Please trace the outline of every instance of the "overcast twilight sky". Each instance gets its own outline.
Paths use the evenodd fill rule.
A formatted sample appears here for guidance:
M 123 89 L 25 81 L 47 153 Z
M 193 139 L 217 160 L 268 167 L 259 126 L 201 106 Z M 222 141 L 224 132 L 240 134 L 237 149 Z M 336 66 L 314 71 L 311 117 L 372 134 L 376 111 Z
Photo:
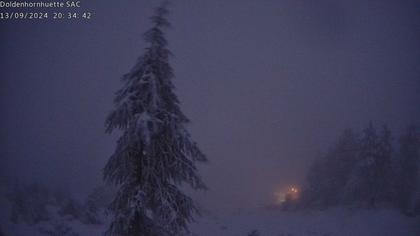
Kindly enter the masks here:
M 210 190 L 196 195 L 203 206 L 213 210 L 215 206 L 239 208 L 268 204 L 273 199 L 273 193 L 291 184 L 301 184 L 305 170 L 316 155 L 325 151 L 344 128 L 362 129 L 370 119 L 380 124 L 387 122 L 396 133 L 409 123 L 420 124 L 420 1 L 360 0 L 347 1 L 339 0 L 280 0 L 276 1 L 234 0 L 183 0 L 172 3 L 170 19 L 173 26 L 167 33 L 171 49 L 175 56 L 170 60 L 176 75 L 174 82 L 185 113 L 192 121 L 189 130 L 211 162 L 199 168 Z M 3 169 L 10 175 L 45 181 L 54 186 L 64 183 L 72 192 L 87 192 L 101 181 L 100 171 L 112 153 L 117 135 L 107 135 L 104 131 L 104 120 L 113 105 L 114 92 L 121 86 L 119 78 L 132 67 L 145 46 L 140 35 L 151 26 L 148 18 L 159 1 L 146 0 L 108 1 L 82 1 L 83 9 L 89 9 L 94 13 L 90 21 L 0 21 L 0 62 L 1 156 Z

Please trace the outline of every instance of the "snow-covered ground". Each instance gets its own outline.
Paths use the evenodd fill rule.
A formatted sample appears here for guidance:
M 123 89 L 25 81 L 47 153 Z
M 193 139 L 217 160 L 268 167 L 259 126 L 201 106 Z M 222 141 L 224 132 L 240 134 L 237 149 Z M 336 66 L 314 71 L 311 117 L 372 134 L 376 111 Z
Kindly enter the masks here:
M 196 224 L 192 225 L 192 231 L 198 235 L 203 236 L 245 236 L 253 230 L 258 230 L 261 236 L 416 236 L 420 235 L 420 217 L 414 218 L 407 217 L 393 210 L 352 210 L 335 208 L 324 211 L 300 212 L 285 212 L 274 209 L 262 209 L 247 211 L 239 211 L 219 217 L 212 217 L 208 216 L 203 218 Z
M 298 212 L 286 212 L 275 209 L 260 208 L 252 210 L 240 210 L 229 213 L 218 214 L 205 212 L 201 218 L 190 226 L 194 236 L 246 236 L 253 230 L 258 230 L 260 236 L 416 236 L 420 235 L 420 217 L 414 218 L 405 216 L 394 210 L 389 209 L 375 210 L 352 210 L 337 208 L 324 211 Z M 86 225 L 76 220 L 72 221 L 57 217 L 47 222 L 31 226 L 24 224 L 14 224 L 10 222 L 10 210 L 7 204 L 7 200 L 2 196 L 0 210 L 0 227 L 5 236 L 43 236 L 47 235 L 68 236 L 101 236 L 107 226 L 103 225 Z M 60 228 L 64 232 L 68 229 L 72 229 L 67 233 L 49 234 L 41 233 L 44 228 L 44 232 L 55 227 Z M 54 232 L 58 232 L 56 228 Z
M 29 225 L 24 223 L 15 224 L 11 222 L 11 207 L 10 202 L 7 198 L 5 191 L 0 189 L 0 212 L 0 236 L 47 236 L 45 235 L 53 236 L 100 236 L 104 232 L 105 226 L 103 225 L 88 225 L 84 224 L 77 220 L 65 218 L 58 216 L 54 207 L 50 207 L 49 211 L 52 212 L 52 219 L 38 224 L 33 225 Z M 46 233 L 49 231 L 51 233 Z

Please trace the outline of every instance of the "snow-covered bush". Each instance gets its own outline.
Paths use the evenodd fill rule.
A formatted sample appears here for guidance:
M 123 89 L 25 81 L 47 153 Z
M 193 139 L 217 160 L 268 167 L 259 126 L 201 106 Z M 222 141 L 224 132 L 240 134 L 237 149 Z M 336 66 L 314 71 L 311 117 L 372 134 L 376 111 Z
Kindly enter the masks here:
M 104 187 L 102 186 L 94 189 L 92 193 L 88 196 L 83 206 L 83 215 L 81 221 L 86 224 L 99 224 L 103 223 L 106 210 L 108 205 L 111 203 L 112 199 L 111 199 L 113 194 Z
M 60 221 L 54 221 L 49 224 L 45 226 L 41 226 L 39 229 L 39 233 L 40 232 L 43 234 L 50 236 L 79 236 L 79 234 L 75 233 L 70 226 L 67 225 L 66 222 Z
M 40 222 L 49 220 L 51 216 L 47 209 L 47 206 L 50 201 L 50 197 L 47 189 L 38 184 L 33 184 L 27 185 L 23 184 L 16 184 L 11 192 L 8 196 L 12 209 L 11 212 L 11 221 L 14 223 L 20 223 L 20 222 L 32 225 Z
M 253 230 L 246 235 L 248 236 L 260 236 L 260 234 L 258 230 Z
M 62 204 L 64 205 L 59 206 L 58 215 L 64 218 L 71 220 L 79 220 L 83 217 L 84 213 L 84 209 L 82 204 L 75 200 L 71 198 L 69 198 Z

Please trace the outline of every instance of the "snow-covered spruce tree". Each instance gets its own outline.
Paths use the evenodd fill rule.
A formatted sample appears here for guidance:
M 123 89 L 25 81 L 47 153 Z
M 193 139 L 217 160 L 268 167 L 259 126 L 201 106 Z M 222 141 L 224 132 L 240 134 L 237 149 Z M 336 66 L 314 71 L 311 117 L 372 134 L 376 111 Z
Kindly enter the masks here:
M 328 151 L 325 155 L 320 158 L 315 159 L 308 171 L 307 178 L 307 182 L 300 203 L 302 207 L 310 207 L 308 208 L 319 207 L 324 208 L 346 203 L 346 185 L 350 177 L 351 172 L 358 158 L 359 146 L 359 142 L 355 133 L 350 129 L 345 129 L 344 131 L 337 141 Z
M 335 183 L 336 189 L 337 203 L 343 205 L 349 204 L 351 203 L 348 195 L 347 188 L 351 178 L 351 174 L 358 160 L 358 156 L 360 151 L 360 141 L 357 134 L 351 129 L 346 129 L 341 136 L 338 141 L 336 145 L 335 152 L 337 156 L 336 163 L 333 174 L 336 180 Z
M 179 101 L 174 93 L 174 86 L 171 80 L 174 76 L 169 62 L 170 52 L 167 48 L 167 43 L 163 30 L 169 27 L 169 23 L 165 17 L 168 13 L 167 3 L 156 9 L 155 14 L 151 18 L 153 27 L 144 33 L 144 38 L 148 46 L 131 71 L 122 78 L 124 85 L 116 94 L 115 102 L 115 108 L 108 116 L 106 122 L 108 133 L 117 128 L 123 132 L 117 143 L 116 150 L 109 160 L 104 169 L 104 179 L 108 182 L 118 186 L 118 192 L 110 207 L 113 219 L 105 235 L 122 236 L 143 236 L 178 235 L 188 231 L 188 224 L 198 212 L 197 208 L 191 198 L 184 194 L 179 187 L 185 184 L 196 190 L 206 188 L 198 174 L 195 163 L 207 161 L 205 156 L 191 139 L 185 126 L 189 121 L 181 111 L 179 105 Z
M 411 124 L 400 138 L 399 163 L 399 167 L 397 179 L 395 186 L 398 191 L 398 195 L 396 196 L 396 200 L 397 204 L 404 212 L 409 213 L 414 204 L 416 190 L 420 193 L 420 181 L 419 177 L 420 173 L 420 166 L 419 168 L 420 160 L 420 134 L 416 126 L 412 125 Z
M 359 141 L 355 133 L 350 129 L 345 129 L 339 138 L 326 155 L 324 164 L 325 166 L 323 186 L 324 186 L 322 199 L 324 202 L 325 206 L 331 206 L 343 204 L 346 204 L 346 185 L 350 178 L 351 173 L 357 160 L 359 152 Z
M 372 122 L 370 122 L 367 128 L 364 129 L 363 136 L 361 140 L 361 144 L 359 160 L 353 171 L 353 175 L 349 184 L 353 191 L 354 201 L 362 205 L 369 207 L 376 207 L 378 203 L 389 201 L 390 191 L 389 189 L 391 185 L 389 178 L 391 178 L 391 158 L 392 154 L 391 137 L 390 131 L 385 125 L 380 135 L 378 133 Z
M 354 169 L 352 174 L 353 174 L 349 184 L 351 190 L 352 188 L 353 201 L 363 206 L 373 207 L 376 202 L 377 188 L 376 183 L 378 176 L 378 170 L 377 166 L 380 155 L 380 147 L 379 134 L 378 136 L 377 131 L 372 122 L 371 121 L 368 126 L 363 130 L 363 134 L 361 140 L 360 152 L 357 164 Z
M 386 202 L 390 203 L 393 201 L 394 191 L 393 186 L 393 182 L 395 178 L 393 170 L 393 160 L 395 156 L 394 151 L 392 144 L 393 139 L 390 131 L 387 125 L 383 125 L 380 140 L 379 154 L 380 156 L 377 166 L 378 170 L 378 175 L 376 183 L 377 193 L 377 197 L 378 201 Z

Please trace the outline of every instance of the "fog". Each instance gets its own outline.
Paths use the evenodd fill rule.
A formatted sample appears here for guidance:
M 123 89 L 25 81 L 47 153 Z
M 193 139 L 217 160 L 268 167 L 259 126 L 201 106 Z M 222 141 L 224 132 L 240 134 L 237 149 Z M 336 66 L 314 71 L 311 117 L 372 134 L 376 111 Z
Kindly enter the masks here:
M 344 128 L 361 129 L 371 120 L 378 124 L 387 123 L 397 133 L 408 124 L 420 122 L 420 43 L 420 4 L 416 1 L 305 1 L 254 1 L 250 0 L 224 1 L 185 0 L 172 3 L 170 20 L 173 27 L 166 33 L 174 56 L 171 61 L 176 77 L 174 81 L 183 110 L 192 121 L 189 128 L 194 139 L 209 159 L 209 163 L 200 166 L 201 174 L 209 188 L 207 192 L 193 194 L 204 207 L 209 209 L 244 208 L 266 205 L 273 201 L 275 192 L 292 184 L 300 184 L 311 161 L 328 147 Z M 64 186 L 76 195 L 88 193 L 93 186 L 101 184 L 101 170 L 114 149 L 117 134 L 107 135 L 104 131 L 104 119 L 112 107 L 114 92 L 121 86 L 119 78 L 132 67 L 145 46 L 140 35 L 150 26 L 148 18 L 157 1 L 87 1 L 82 4 L 94 13 L 91 21 L 53 21 L 1 21 L 0 58 L 1 75 L 0 86 L 2 171 L 12 178 L 43 181 L 52 186 Z

